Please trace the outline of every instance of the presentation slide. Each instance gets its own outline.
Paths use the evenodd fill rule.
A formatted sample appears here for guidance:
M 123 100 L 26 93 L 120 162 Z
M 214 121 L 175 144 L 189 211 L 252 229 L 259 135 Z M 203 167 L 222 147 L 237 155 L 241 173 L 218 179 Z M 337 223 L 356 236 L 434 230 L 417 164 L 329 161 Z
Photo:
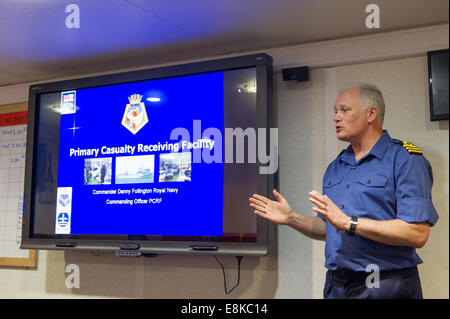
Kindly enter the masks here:
M 223 163 L 193 163 L 193 153 L 197 150 L 214 152 L 214 141 L 203 138 L 193 131 L 193 121 L 200 120 L 202 129 L 211 127 L 218 128 L 223 134 L 224 128 L 223 72 L 206 74 L 61 92 L 60 137 L 57 186 L 57 203 L 55 215 L 55 234 L 62 234 L 212 236 L 223 236 Z M 170 133 L 176 128 L 183 128 L 189 131 L 190 140 L 170 140 Z

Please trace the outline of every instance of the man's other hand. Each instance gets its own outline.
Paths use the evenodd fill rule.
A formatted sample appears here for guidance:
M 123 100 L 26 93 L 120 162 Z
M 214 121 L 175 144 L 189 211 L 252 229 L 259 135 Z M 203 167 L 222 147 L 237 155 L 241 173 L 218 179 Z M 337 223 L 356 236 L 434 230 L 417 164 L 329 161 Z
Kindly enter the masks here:
M 254 213 L 275 223 L 284 225 L 288 224 L 289 218 L 293 213 L 291 208 L 289 204 L 285 198 L 279 193 L 274 189 L 273 193 L 276 199 L 276 201 L 271 200 L 261 195 L 255 194 L 249 199 L 251 207 L 255 209 Z

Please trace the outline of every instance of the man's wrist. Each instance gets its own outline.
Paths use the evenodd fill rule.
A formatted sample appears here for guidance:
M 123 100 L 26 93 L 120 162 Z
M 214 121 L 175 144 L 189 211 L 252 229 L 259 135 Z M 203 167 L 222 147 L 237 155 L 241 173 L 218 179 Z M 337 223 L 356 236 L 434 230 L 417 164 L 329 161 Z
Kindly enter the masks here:
M 346 217 L 345 220 L 344 226 L 342 230 L 347 231 L 349 231 L 351 224 L 351 217 L 349 216 L 344 216 Z
M 286 223 L 285 225 L 290 226 L 294 223 L 293 222 L 295 216 L 295 212 L 291 209 L 290 210 L 287 214 Z
M 355 216 L 351 216 L 350 219 L 348 228 L 345 231 L 348 235 L 353 236 L 355 235 L 357 226 L 358 226 L 358 218 Z

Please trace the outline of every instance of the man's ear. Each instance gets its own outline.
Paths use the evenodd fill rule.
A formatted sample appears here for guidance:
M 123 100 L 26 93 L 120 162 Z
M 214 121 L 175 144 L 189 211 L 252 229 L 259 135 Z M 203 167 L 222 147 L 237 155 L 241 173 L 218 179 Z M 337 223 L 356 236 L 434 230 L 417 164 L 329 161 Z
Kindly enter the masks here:
M 367 113 L 368 119 L 367 119 L 369 124 L 373 124 L 376 120 L 378 115 L 378 109 L 374 106 L 369 106 L 367 110 Z

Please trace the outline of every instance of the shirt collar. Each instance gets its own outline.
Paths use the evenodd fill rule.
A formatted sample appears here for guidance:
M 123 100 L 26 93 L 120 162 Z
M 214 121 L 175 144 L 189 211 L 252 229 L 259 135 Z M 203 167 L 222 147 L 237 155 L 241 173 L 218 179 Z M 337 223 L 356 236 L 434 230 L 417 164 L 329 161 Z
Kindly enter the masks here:
M 387 130 L 383 130 L 383 133 L 376 143 L 369 152 L 364 158 L 368 156 L 370 154 L 380 159 L 382 159 L 388 148 L 391 138 L 388 133 Z M 355 159 L 353 149 L 351 145 L 351 143 L 343 153 L 341 157 L 341 160 L 345 161 L 351 164 L 355 163 Z
M 372 148 L 369 153 L 380 159 L 382 159 L 387 150 L 391 140 L 391 138 L 388 133 L 387 130 L 383 130 L 383 134 Z

